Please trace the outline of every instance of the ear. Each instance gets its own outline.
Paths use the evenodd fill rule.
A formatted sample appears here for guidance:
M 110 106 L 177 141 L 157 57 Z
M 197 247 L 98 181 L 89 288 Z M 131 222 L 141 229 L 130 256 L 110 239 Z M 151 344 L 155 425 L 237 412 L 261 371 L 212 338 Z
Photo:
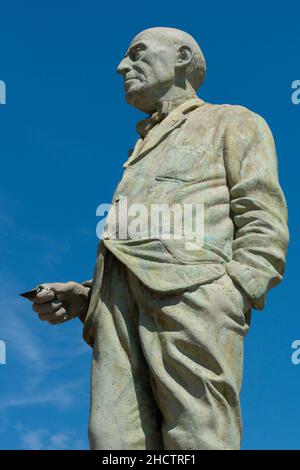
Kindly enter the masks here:
M 185 67 L 191 62 L 192 56 L 192 52 L 189 46 L 181 46 L 178 51 L 177 59 L 176 63 L 176 67 Z

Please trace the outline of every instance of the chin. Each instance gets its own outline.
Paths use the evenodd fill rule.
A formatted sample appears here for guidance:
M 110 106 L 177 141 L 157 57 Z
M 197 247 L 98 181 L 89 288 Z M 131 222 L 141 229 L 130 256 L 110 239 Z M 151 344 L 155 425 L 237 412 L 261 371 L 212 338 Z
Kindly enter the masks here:
M 142 98 L 144 93 L 144 87 L 140 86 L 135 86 L 125 91 L 125 98 L 127 103 L 139 109 L 140 109 L 140 105 L 143 100 Z
M 139 105 L 139 101 L 138 97 L 131 94 L 126 93 L 125 98 L 126 102 L 130 105 L 134 107 L 139 110 L 141 110 L 140 106 Z
M 148 114 L 151 114 L 155 109 L 153 105 L 153 100 L 151 94 L 151 88 L 149 84 L 143 83 L 144 84 L 139 83 L 133 84 L 127 89 L 125 87 L 125 98 L 127 103 L 139 110 Z
M 140 83 L 130 83 L 132 84 L 128 84 L 128 88 L 125 84 L 125 90 L 126 96 L 130 97 L 128 98 L 133 97 L 139 95 L 143 93 L 145 89 L 145 85 L 144 85 Z

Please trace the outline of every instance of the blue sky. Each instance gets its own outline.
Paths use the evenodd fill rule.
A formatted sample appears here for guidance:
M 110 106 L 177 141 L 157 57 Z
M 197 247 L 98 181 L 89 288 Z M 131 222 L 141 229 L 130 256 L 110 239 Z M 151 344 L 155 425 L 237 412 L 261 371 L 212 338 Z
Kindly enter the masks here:
M 152 26 L 172 26 L 188 31 L 199 41 L 207 58 L 208 76 L 198 96 L 209 102 L 241 104 L 262 115 L 268 122 L 274 134 L 278 151 L 280 180 L 288 201 L 291 236 L 286 276 L 282 284 L 269 294 L 266 310 L 253 313 L 252 327 L 246 341 L 245 367 L 242 397 L 244 429 L 243 449 L 300 449 L 300 408 L 299 403 L 300 365 L 293 365 L 291 343 L 300 338 L 298 282 L 300 242 L 298 232 L 300 106 L 293 105 L 291 83 L 300 78 L 299 61 L 300 40 L 299 31 L 300 3 L 289 1 L 279 4 L 269 1 L 191 1 L 187 3 L 153 0 L 150 4 L 135 0 L 128 2 L 72 1 L 9 1 L 1 4 L 1 42 L 0 77 L 7 85 L 7 104 L 0 107 L 1 164 L 0 203 L 0 337 L 7 345 L 7 365 L 0 365 L 0 449 L 58 449 L 87 448 L 87 426 L 89 399 L 90 350 L 81 338 L 82 328 L 78 320 L 59 326 L 52 326 L 38 321 L 27 302 L 16 295 L 41 282 L 76 280 L 81 281 L 92 277 L 96 248 L 96 207 L 102 202 L 110 202 L 114 188 L 122 175 L 122 164 L 136 139 L 135 122 L 143 116 L 124 102 L 122 82 L 114 70 L 136 32 Z

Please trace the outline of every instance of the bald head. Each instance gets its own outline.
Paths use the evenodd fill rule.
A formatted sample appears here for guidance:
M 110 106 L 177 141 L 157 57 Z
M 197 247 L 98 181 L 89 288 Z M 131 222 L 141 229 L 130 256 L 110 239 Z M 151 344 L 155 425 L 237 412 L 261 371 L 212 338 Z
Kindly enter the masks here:
M 176 50 L 180 50 L 180 48 L 188 47 L 191 51 L 192 56 L 190 64 L 187 65 L 186 70 L 186 74 L 187 78 L 196 92 L 199 89 L 205 78 L 206 74 L 206 65 L 205 58 L 200 47 L 194 38 L 189 34 L 179 29 L 164 27 L 153 27 L 155 28 L 150 28 L 138 34 L 136 37 L 146 34 L 153 35 L 160 38 L 160 39 L 168 44 Z
M 154 27 L 141 32 L 133 39 L 123 59 L 116 70 L 124 77 L 126 101 L 144 112 L 151 113 L 158 109 L 163 101 L 171 101 L 193 97 L 204 80 L 206 71 L 205 59 L 199 46 L 192 36 L 178 29 L 163 27 Z

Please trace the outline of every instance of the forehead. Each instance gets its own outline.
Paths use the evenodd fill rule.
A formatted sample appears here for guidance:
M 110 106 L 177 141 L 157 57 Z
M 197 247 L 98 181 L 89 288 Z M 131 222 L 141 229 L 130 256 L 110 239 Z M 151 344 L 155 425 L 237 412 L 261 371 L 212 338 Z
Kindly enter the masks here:
M 133 47 L 140 43 L 144 44 L 148 47 L 152 45 L 159 44 L 167 43 L 166 39 L 162 33 L 158 31 L 145 31 L 138 34 L 138 35 L 134 37 L 129 46 L 128 50 Z

